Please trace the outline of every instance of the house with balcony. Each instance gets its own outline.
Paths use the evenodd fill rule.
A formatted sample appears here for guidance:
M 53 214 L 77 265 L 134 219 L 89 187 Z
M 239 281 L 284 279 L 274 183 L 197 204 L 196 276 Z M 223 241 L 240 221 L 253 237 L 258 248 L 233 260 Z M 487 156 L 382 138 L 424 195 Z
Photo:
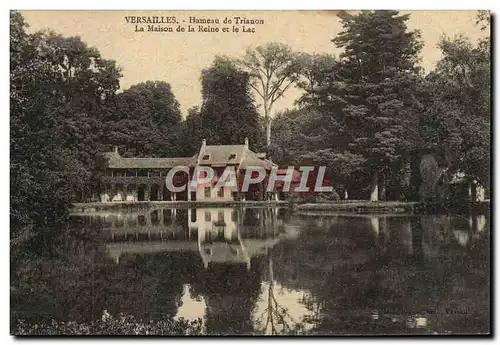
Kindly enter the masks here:
M 106 152 L 104 155 L 106 162 L 104 174 L 102 181 L 103 189 L 100 196 L 101 202 L 146 201 L 172 201 L 185 200 L 189 201 L 202 200 L 212 201 L 253 200 L 263 200 L 266 186 L 266 179 L 259 184 L 251 185 L 248 191 L 243 193 L 239 193 L 240 188 L 233 188 L 229 186 L 217 187 L 217 183 L 227 166 L 233 168 L 239 187 L 243 182 L 246 170 L 251 167 L 259 167 L 264 168 L 268 174 L 276 165 L 266 158 L 266 154 L 253 152 L 249 147 L 248 138 L 243 145 L 208 145 L 204 139 L 199 152 L 191 157 L 161 158 L 136 158 L 122 157 L 116 148 L 111 152 Z M 209 167 L 213 169 L 214 175 L 210 182 L 197 183 L 195 190 L 187 189 L 188 183 L 194 179 L 205 180 L 207 176 L 203 175 L 204 171 L 197 172 L 197 167 Z M 177 187 L 186 186 L 181 192 L 174 192 L 167 187 L 166 177 L 172 177 L 173 185 Z M 193 175 L 199 172 L 200 176 Z M 170 171 L 175 168 L 175 173 Z

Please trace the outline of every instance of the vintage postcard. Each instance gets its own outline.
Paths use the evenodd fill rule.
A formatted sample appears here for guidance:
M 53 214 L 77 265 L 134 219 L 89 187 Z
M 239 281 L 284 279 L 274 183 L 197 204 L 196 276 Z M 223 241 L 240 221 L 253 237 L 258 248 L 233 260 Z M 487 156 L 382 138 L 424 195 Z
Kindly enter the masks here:
M 487 335 L 491 334 L 490 217 L 491 171 L 491 87 L 490 12 L 485 10 L 451 11 L 404 11 L 392 10 L 174 11 L 100 10 L 62 11 L 11 10 L 10 19 L 10 335 L 174 335 L 197 336 L 242 335 Z

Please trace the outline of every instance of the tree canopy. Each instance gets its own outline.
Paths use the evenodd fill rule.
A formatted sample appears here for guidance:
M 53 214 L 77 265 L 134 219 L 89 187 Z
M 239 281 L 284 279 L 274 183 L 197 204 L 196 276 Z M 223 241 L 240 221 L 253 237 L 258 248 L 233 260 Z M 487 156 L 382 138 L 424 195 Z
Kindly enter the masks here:
M 114 102 L 115 106 L 108 114 L 106 118 L 106 133 L 103 140 L 109 150 L 114 146 L 118 147 L 121 154 L 125 156 L 146 157 L 166 157 L 178 155 L 180 151 L 179 132 L 182 120 L 180 105 L 173 93 L 169 83 L 162 81 L 148 81 L 133 86 L 116 95 Z
M 469 182 L 477 181 L 488 188 L 490 183 L 491 127 L 491 70 L 489 41 L 482 40 L 475 45 L 462 35 L 454 38 L 443 37 L 439 45 L 443 53 L 443 57 L 438 63 L 435 70 L 428 75 L 426 79 L 431 94 L 429 103 L 421 120 L 421 134 L 424 140 L 429 146 L 443 148 L 450 174 L 463 173 Z
M 263 109 L 266 128 L 266 145 L 269 146 L 271 142 L 271 113 L 273 106 L 295 82 L 298 65 L 294 55 L 290 47 L 286 44 L 275 42 L 271 42 L 264 45 L 253 48 L 249 47 L 246 52 L 243 58 L 236 62 L 249 73 L 250 79 L 250 86 L 262 102 Z
M 10 15 L 11 43 L 10 99 L 11 103 L 10 117 L 11 187 L 11 218 L 13 231 L 29 231 L 32 227 L 43 228 L 65 218 L 69 203 L 84 195 L 89 196 L 96 182 L 95 175 L 100 163 L 100 151 L 99 139 L 102 115 L 119 86 L 120 71 L 114 61 L 103 59 L 95 48 L 89 47 L 77 37 L 63 37 L 51 32 L 26 33 L 27 25 L 19 12 L 12 11 Z
M 216 57 L 211 67 L 203 70 L 201 75 L 202 93 L 202 105 L 200 111 L 202 125 L 206 138 L 210 140 L 210 144 L 243 144 L 242 138 L 247 137 L 253 147 L 260 146 L 261 134 L 259 117 L 250 92 L 250 78 L 249 74 L 239 69 L 231 60 L 221 57 Z

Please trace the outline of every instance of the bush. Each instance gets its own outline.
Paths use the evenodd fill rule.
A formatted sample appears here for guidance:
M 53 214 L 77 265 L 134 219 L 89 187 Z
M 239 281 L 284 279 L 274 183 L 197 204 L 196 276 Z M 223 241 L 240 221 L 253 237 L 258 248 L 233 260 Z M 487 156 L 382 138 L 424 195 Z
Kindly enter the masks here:
M 28 324 L 23 319 L 17 321 L 11 330 L 11 334 L 19 336 L 34 335 L 38 336 L 41 335 L 186 335 L 190 336 L 203 334 L 204 332 L 201 318 L 195 321 L 189 321 L 182 318 L 178 320 L 167 320 L 143 322 L 142 320 L 136 320 L 133 316 L 122 314 L 115 318 L 106 311 L 104 311 L 101 319 L 88 323 L 66 322 L 52 320 L 52 324 Z

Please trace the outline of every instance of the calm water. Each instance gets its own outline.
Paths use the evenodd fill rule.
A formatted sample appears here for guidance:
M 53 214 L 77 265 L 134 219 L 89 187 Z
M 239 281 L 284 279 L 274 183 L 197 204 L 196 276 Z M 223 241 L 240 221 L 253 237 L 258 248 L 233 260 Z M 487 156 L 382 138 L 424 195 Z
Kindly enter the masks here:
M 298 327 L 318 334 L 489 333 L 490 306 L 489 225 L 485 216 L 408 216 L 348 215 L 324 213 L 289 213 L 287 209 L 253 208 L 242 209 L 212 208 L 208 209 L 164 209 L 119 213 L 98 213 L 72 216 L 72 231 L 45 241 L 49 253 L 12 277 L 17 288 L 11 293 L 11 307 L 14 315 L 35 322 L 52 319 L 86 322 L 100 318 L 105 309 L 112 315 L 127 313 L 145 321 L 171 318 L 202 319 L 208 334 L 242 334 L 253 333 L 276 334 Z

